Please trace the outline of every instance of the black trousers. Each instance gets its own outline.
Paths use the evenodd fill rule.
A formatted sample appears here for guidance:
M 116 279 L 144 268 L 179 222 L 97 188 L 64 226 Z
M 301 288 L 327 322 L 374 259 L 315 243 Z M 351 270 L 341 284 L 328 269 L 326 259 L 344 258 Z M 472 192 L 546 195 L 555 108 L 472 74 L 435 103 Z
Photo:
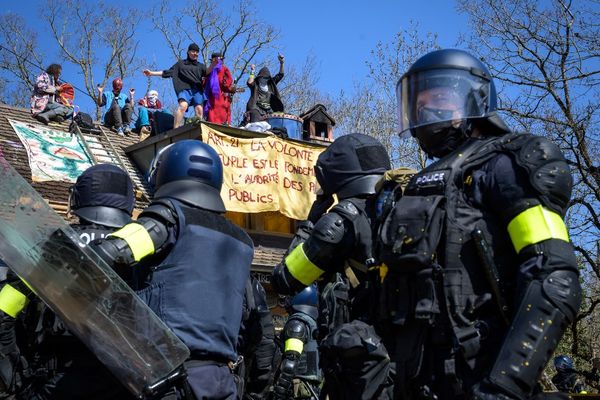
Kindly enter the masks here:
M 124 107 L 121 109 L 116 101 L 113 101 L 110 108 L 106 113 L 104 117 L 105 126 L 119 128 L 130 124 L 133 111 L 133 107 L 130 103 L 126 103 Z

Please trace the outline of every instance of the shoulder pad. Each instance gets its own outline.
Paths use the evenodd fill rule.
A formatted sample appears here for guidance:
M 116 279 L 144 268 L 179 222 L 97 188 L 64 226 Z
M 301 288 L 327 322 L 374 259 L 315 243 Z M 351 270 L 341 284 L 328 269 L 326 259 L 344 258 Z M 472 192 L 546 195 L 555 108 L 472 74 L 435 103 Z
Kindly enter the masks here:
M 306 325 L 300 320 L 293 317 L 287 321 L 285 326 L 284 333 L 286 339 L 290 338 L 294 338 L 299 339 L 303 341 L 306 341 L 308 337 Z
M 573 183 L 571 174 L 565 158 L 557 145 L 547 138 L 539 136 L 527 135 L 522 135 L 518 141 L 522 144 L 515 155 L 515 160 L 517 164 L 527 170 L 530 182 L 533 187 L 538 193 L 541 201 L 543 205 L 556 212 L 563 214 L 569 202 Z
M 312 236 L 317 239 L 327 243 L 339 243 L 343 239 L 345 232 L 344 218 L 337 213 L 332 211 L 324 215 L 318 220 L 313 229 Z
M 175 225 L 177 222 L 177 215 L 173 206 L 167 199 L 159 199 L 161 200 L 154 201 L 145 209 L 143 211 L 138 218 L 144 217 L 148 217 L 156 219 L 157 217 L 166 222 L 170 225 Z
M 349 220 L 352 221 L 357 218 L 360 213 L 359 209 L 352 202 L 347 199 L 341 201 L 330 210 L 333 212 L 335 212 Z

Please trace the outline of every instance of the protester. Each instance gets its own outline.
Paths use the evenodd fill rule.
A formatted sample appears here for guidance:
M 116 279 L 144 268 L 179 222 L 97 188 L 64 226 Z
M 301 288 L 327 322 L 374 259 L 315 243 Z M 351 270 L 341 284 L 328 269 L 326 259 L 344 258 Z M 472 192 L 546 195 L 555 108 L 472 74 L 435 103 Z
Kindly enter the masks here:
M 211 55 L 211 62 L 210 66 L 212 69 L 205 82 L 205 92 L 207 99 L 205 106 L 204 113 L 208 122 L 231 125 L 231 108 L 232 98 L 235 93 L 243 92 L 245 88 L 237 88 L 234 82 L 230 71 L 223 63 L 224 58 L 221 52 L 216 52 Z
M 138 117 L 135 123 L 135 127 L 140 131 L 140 141 L 145 140 L 152 132 L 152 128 L 155 112 L 162 111 L 162 104 L 158 97 L 158 92 L 155 90 L 149 90 L 146 95 L 142 99 L 138 100 Z
M 141 213 L 136 222 L 127 225 L 103 240 L 92 242 L 93 249 L 109 264 L 117 268 L 134 271 L 135 287 L 139 296 L 190 349 L 191 355 L 185 365 L 189 387 L 197 399 L 237 399 L 238 394 L 232 372 L 238 357 L 236 348 L 243 310 L 243 298 L 253 256 L 253 244 L 248 234 L 221 215 L 226 211 L 220 194 L 223 178 L 222 163 L 216 151 L 199 140 L 183 140 L 172 144 L 159 154 L 150 180 L 156 189 L 152 203 Z
M 123 136 L 131 132 L 130 126 L 133 109 L 135 89 L 129 89 L 129 98 L 121 92 L 123 85 L 121 78 L 115 78 L 112 82 L 112 91 L 104 94 L 104 87 L 97 85 L 98 95 L 97 102 L 98 106 L 103 107 L 102 114 L 102 120 L 104 125 L 115 130 L 119 135 Z
M 207 70 L 205 65 L 198 61 L 199 51 L 199 46 L 193 43 L 188 46 L 186 59 L 177 61 L 170 69 L 159 71 L 151 71 L 147 69 L 143 70 L 144 76 L 160 76 L 163 78 L 172 78 L 174 89 L 178 99 L 179 106 L 175 114 L 174 128 L 182 126 L 185 114 L 189 106 L 194 107 L 195 115 L 198 119 L 203 119 L 203 108 L 205 99 L 203 83 L 204 78 L 211 72 L 212 66 Z
M 31 112 L 34 118 L 47 125 L 50 121 L 58 122 L 62 122 L 73 114 L 73 108 L 62 104 L 58 100 L 62 87 L 58 81 L 62 71 L 62 66 L 58 64 L 52 64 L 43 72 L 37 76 L 31 99 Z
M 566 329 L 577 315 L 581 300 L 577 260 L 563 219 L 570 200 L 572 181 L 568 165 L 559 148 L 547 138 L 510 132 L 498 114 L 495 86 L 487 67 L 476 57 L 462 50 L 446 49 L 431 52 L 418 59 L 399 80 L 397 87 L 400 132 L 413 135 L 426 155 L 436 160 L 412 178 L 383 221 L 377 241 L 378 258 L 387 268 L 382 283 L 380 313 L 393 339 L 385 342 L 396 366 L 395 399 L 429 398 L 448 399 L 529 399 L 539 391 L 538 379 Z
M 255 78 L 255 65 L 251 64 L 251 72 L 248 79 L 247 84 L 250 89 L 250 97 L 247 103 L 246 109 L 247 113 L 246 122 L 258 122 L 264 120 L 268 114 L 284 111 L 284 107 L 276 84 L 284 78 L 284 56 L 279 53 L 278 58 L 280 64 L 279 73 L 272 78 L 268 67 L 263 67 Z

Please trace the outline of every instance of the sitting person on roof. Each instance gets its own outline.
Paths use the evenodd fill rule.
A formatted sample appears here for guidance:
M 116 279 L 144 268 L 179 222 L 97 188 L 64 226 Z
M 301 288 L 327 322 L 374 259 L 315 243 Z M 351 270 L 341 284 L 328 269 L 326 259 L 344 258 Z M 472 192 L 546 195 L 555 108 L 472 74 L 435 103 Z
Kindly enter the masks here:
M 129 89 L 130 98 L 121 92 L 123 85 L 121 78 L 115 78 L 112 83 L 113 91 L 104 94 L 104 87 L 97 85 L 98 94 L 97 105 L 103 108 L 102 115 L 102 120 L 104 125 L 110 128 L 114 128 L 117 133 L 122 136 L 131 132 L 129 125 L 131 121 L 131 116 L 133 112 L 133 108 L 135 89 Z
M 43 72 L 37 76 L 31 99 L 31 111 L 34 118 L 47 125 L 50 121 L 62 122 L 71 116 L 74 108 L 59 104 L 57 97 L 61 93 L 62 87 L 58 81 L 63 68 L 58 64 L 52 64 Z
M 149 90 L 146 95 L 142 99 L 138 100 L 138 117 L 135 123 L 135 127 L 140 131 L 140 141 L 142 141 L 151 135 L 152 130 L 152 125 L 154 118 L 154 112 L 162 110 L 162 104 L 158 97 L 158 92 L 155 90 Z
M 246 108 L 246 120 L 250 122 L 255 122 L 264 120 L 268 114 L 276 112 L 284 112 L 284 107 L 276 84 L 284 78 L 284 56 L 280 54 L 278 57 L 280 64 L 279 73 L 272 77 L 268 68 L 264 67 L 260 70 L 256 78 L 254 74 L 255 68 L 254 64 L 251 65 L 251 72 L 247 84 L 251 92 Z

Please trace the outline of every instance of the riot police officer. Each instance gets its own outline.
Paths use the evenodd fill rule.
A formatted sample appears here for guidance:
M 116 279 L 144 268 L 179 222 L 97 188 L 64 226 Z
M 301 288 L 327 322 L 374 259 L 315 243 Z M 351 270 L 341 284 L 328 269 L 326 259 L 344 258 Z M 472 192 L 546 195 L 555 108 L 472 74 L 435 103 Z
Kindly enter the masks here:
M 312 206 L 307 219 L 300 226 L 285 258 L 274 270 L 272 283 L 279 294 L 295 294 L 314 282 L 326 272 L 330 275 L 336 272 L 345 273 L 347 260 L 352 260 L 353 274 L 362 274 L 373 261 L 370 220 L 374 217 L 374 201 L 375 185 L 385 171 L 390 169 L 389 157 L 384 146 L 375 138 L 359 133 L 353 133 L 338 138 L 319 156 L 315 168 L 315 172 L 320 188 L 317 198 Z M 327 212 L 334 202 L 334 193 L 340 202 Z
M 282 334 L 282 340 L 284 344 L 284 351 L 277 381 L 274 387 L 274 399 L 310 399 L 317 400 L 319 396 L 319 387 L 322 377 L 319 367 L 319 355 L 317 339 L 318 296 L 316 284 L 312 284 L 293 297 L 290 302 L 287 310 L 290 315 L 284 327 Z
M 568 356 L 564 355 L 555 356 L 553 363 L 557 373 L 552 377 L 552 381 L 559 391 L 567 393 L 585 393 L 585 387 L 583 383 L 579 378 L 578 373 L 574 368 L 573 360 Z
M 247 233 L 224 218 L 225 207 L 220 195 L 223 176 L 222 164 L 215 150 L 198 140 L 184 140 L 173 144 L 159 154 L 150 180 L 156 189 L 152 203 L 142 212 L 136 222 L 127 225 L 103 239 L 92 242 L 91 246 L 111 265 L 120 268 L 134 268 L 134 285 L 138 294 L 190 349 L 191 357 L 186 363 L 189 388 L 197 398 L 235 399 L 237 395 L 231 367 L 237 358 L 236 343 L 242 317 L 242 303 L 253 255 L 253 243 Z
M 266 294 L 263 287 L 256 277 L 251 275 L 246 284 L 243 306 L 242 322 L 239 333 L 237 346 L 239 357 L 239 361 L 236 373 L 238 381 L 238 392 L 243 399 L 254 400 L 260 400 L 269 398 L 271 385 L 273 381 L 276 366 L 279 362 L 281 354 L 276 340 L 272 314 L 268 307 Z
M 461 50 L 447 49 L 432 52 L 418 59 L 398 82 L 397 91 L 401 132 L 412 134 L 426 153 L 437 160 L 413 177 L 383 224 L 380 235 L 381 257 L 390 270 L 383 283 L 389 299 L 387 316 L 395 331 L 396 345 L 392 351 L 397 365 L 396 398 L 483 399 L 526 399 L 537 391 L 536 382 L 567 326 L 576 316 L 582 298 L 576 261 L 563 218 L 571 195 L 572 180 L 567 163 L 557 146 L 544 137 L 511 133 L 498 115 L 495 86 L 487 68 L 480 60 Z
M 84 398 L 89 399 L 112 398 L 129 398 L 129 393 L 83 343 L 69 332 L 64 323 L 42 302 L 31 292 L 27 285 L 10 272 L 7 282 L 0 294 L 0 307 L 4 311 L 1 325 L 17 333 L 12 346 L 13 350 L 12 358 L 18 353 L 17 361 L 26 360 L 24 364 L 14 365 L 19 373 L 12 376 L 24 375 L 17 394 L 19 398 L 36 399 L 67 399 Z M 70 189 L 69 210 L 79 217 L 79 222 L 70 225 L 79 235 L 82 248 L 95 238 L 101 238 L 130 222 L 135 201 L 132 181 L 127 173 L 117 166 L 110 164 L 97 164 L 84 171 Z M 28 301 L 15 302 L 15 296 L 24 296 Z M 14 304 L 27 305 L 24 310 L 13 308 Z M 27 371 L 18 371 L 26 366 Z
M 297 293 L 323 276 L 319 283 L 319 291 L 322 295 L 319 305 L 319 339 L 342 332 L 341 327 L 353 320 L 371 321 L 373 313 L 373 276 L 378 275 L 373 254 L 372 230 L 371 225 L 376 217 L 375 185 L 390 167 L 389 157 L 384 146 L 375 138 L 358 133 L 338 137 L 318 158 L 315 168 L 316 177 L 320 187 L 320 191 L 310 210 L 307 220 L 300 225 L 284 259 L 273 271 L 272 283 L 276 291 L 282 294 L 293 294 Z M 348 382 L 348 386 L 367 388 L 371 387 L 373 393 L 381 392 L 377 387 L 384 381 L 389 369 L 389 361 L 371 378 L 362 377 L 354 382 Z M 342 382 L 351 375 L 338 372 L 335 382 Z M 377 353 L 388 353 L 378 340 L 372 343 L 377 343 Z M 361 398 L 361 388 L 353 391 L 354 398 Z M 333 203 L 334 193 L 340 202 L 327 211 Z M 337 348 L 341 354 L 351 349 Z M 342 354 L 339 360 L 350 360 Z M 344 384 L 337 384 L 338 390 Z M 341 340 L 335 343 L 348 343 Z

